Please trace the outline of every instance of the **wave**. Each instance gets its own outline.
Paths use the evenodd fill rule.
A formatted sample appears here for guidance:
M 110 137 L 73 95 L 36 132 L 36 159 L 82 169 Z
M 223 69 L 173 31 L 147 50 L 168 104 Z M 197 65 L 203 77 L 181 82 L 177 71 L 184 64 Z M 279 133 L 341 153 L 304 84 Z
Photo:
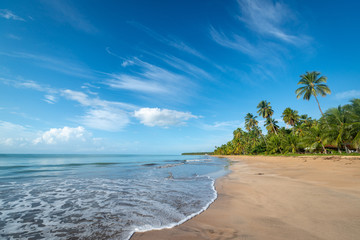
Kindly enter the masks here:
M 169 168 L 179 166 L 185 164 L 183 163 L 178 163 L 174 164 L 168 164 L 157 167 L 158 168 Z
M 13 169 L 30 168 L 52 168 L 71 167 L 91 166 L 102 166 L 115 165 L 128 164 L 132 162 L 95 162 L 93 163 L 74 163 L 56 164 L 36 165 L 16 165 L 4 166 L 0 166 L 0 170 L 9 170 Z
M 130 233 L 132 234 L 127 238 L 129 240 L 133 235 L 134 233 L 139 232 L 144 232 L 156 230 L 170 229 L 179 225 L 180 225 L 189 220 L 200 214 L 209 208 L 212 203 L 216 200 L 218 196 L 215 186 L 215 181 L 216 180 L 212 179 L 212 183 L 213 197 L 203 208 L 196 212 L 175 223 L 171 223 L 167 225 L 160 227 L 156 227 L 148 225 L 143 226 L 139 227 L 135 227 L 134 231 Z M 210 177 L 207 178 L 211 179 Z
M 149 167 L 159 165 L 155 163 L 146 163 L 148 164 L 143 164 L 140 166 L 144 166 Z

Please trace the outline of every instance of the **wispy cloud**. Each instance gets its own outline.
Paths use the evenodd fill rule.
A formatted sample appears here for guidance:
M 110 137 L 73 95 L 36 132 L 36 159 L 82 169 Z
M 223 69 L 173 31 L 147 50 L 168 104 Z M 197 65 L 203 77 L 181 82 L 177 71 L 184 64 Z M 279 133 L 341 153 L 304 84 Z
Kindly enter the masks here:
M 10 39 L 17 40 L 21 40 L 21 37 L 18 36 L 10 33 L 5 35 L 7 36 L 6 37 Z
M 24 19 L 16 15 L 11 11 L 7 9 L 0 9 L 0 17 L 11 20 L 25 21 Z
M 126 67 L 129 66 L 134 65 L 134 61 L 133 61 L 130 59 L 128 59 L 119 55 L 115 53 L 110 50 L 110 47 L 106 47 L 105 50 L 107 53 L 113 56 L 122 60 L 123 62 L 121 64 L 122 67 Z
M 97 28 L 92 25 L 84 15 L 80 13 L 72 3 L 66 0 L 54 0 L 50 1 L 44 0 L 42 2 L 55 12 L 52 14 L 52 18 L 53 17 L 60 22 L 63 22 L 68 24 L 74 28 L 83 31 L 87 33 L 95 33 L 98 31 Z
M 6 149 L 8 149 L 13 146 L 20 147 L 21 147 L 27 144 L 33 140 L 36 135 L 35 131 L 32 131 L 27 127 L 19 124 L 3 121 L 0 120 L 0 151 L 2 146 Z
M 0 52 L 0 55 L 11 57 L 24 59 L 31 60 L 30 64 L 35 64 L 41 67 L 65 74 L 71 76 L 92 79 L 94 78 L 95 72 L 90 69 L 83 64 L 77 62 L 70 59 L 63 59 L 44 55 L 40 54 L 35 54 L 24 52 Z
M 198 51 L 195 49 L 191 47 L 182 41 L 176 38 L 172 37 L 166 37 L 139 23 L 132 21 L 127 22 L 148 34 L 149 36 L 158 41 L 162 43 L 175 48 L 183 52 L 185 52 L 192 55 L 202 59 L 206 59 L 206 57 Z
M 224 47 L 230 48 L 241 52 L 252 57 L 258 57 L 262 54 L 260 50 L 254 45 L 247 40 L 245 38 L 233 33 L 229 35 L 231 35 L 231 37 L 229 37 L 224 33 L 222 31 L 218 31 L 212 26 L 211 25 L 209 29 L 210 35 L 215 42 Z
M 120 74 L 116 75 L 113 75 L 113 78 L 107 81 L 106 84 L 111 87 L 117 89 L 122 89 L 140 92 L 151 93 L 169 93 L 169 90 L 159 82 L 156 80 L 157 81 L 147 79 L 143 80 L 144 79 L 138 77 L 125 74 Z
M 201 68 L 189 62 L 169 54 L 155 54 L 147 53 L 150 55 L 155 57 L 159 59 L 170 66 L 185 73 L 190 76 L 195 77 L 199 79 L 204 79 L 213 80 L 213 77 L 208 73 Z
M 350 91 L 340 92 L 335 95 L 337 99 L 345 99 L 356 98 L 360 98 L 360 90 L 348 90 Z
M 50 95 L 56 94 L 58 92 L 57 90 L 47 86 L 43 85 L 40 84 L 32 80 L 16 79 L 12 79 L 4 78 L 0 77 L 0 82 L 4 83 L 2 84 L 10 85 L 17 88 L 26 88 L 34 90 L 41 92 L 44 92 Z
M 129 112 L 139 108 L 137 106 L 130 104 L 119 102 L 103 100 L 97 96 L 93 97 L 85 93 L 68 89 L 56 89 L 44 86 L 34 81 L 26 80 L 12 80 L 0 78 L 0 81 L 6 84 L 19 88 L 26 88 L 45 93 L 43 101 L 52 104 L 56 103 L 60 97 L 69 100 L 74 101 L 80 104 L 80 106 L 84 107 L 84 115 L 80 116 L 73 120 L 74 121 L 94 129 L 98 129 L 108 131 L 119 131 L 121 130 L 130 123 L 129 116 Z
M 44 97 L 44 101 L 48 103 L 52 104 L 56 103 L 57 100 L 55 96 L 53 95 L 45 95 Z
M 191 119 L 192 118 L 199 118 L 189 112 L 182 112 L 174 110 L 154 108 L 142 108 L 140 109 L 135 111 L 134 113 L 134 117 L 138 118 L 142 124 L 152 127 L 158 126 L 168 128 L 166 127 L 174 126 L 185 125 L 187 120 Z
M 137 71 L 134 70 L 131 74 L 125 73 L 117 74 L 113 74 L 109 75 L 111 78 L 103 83 L 109 86 L 116 89 L 122 89 L 150 94 L 163 94 L 167 95 L 171 94 L 174 98 L 177 95 L 182 93 L 186 87 L 193 85 L 193 84 L 187 76 L 175 73 L 166 69 L 149 63 L 141 60 L 137 58 L 134 58 L 130 61 L 133 61 L 134 65 L 137 69 Z
M 284 25 L 289 22 L 295 20 L 295 13 L 283 3 L 278 1 L 264 0 L 238 0 L 238 3 L 240 10 L 241 15 L 237 18 L 246 24 L 248 28 L 257 33 L 263 35 L 272 37 L 276 39 L 296 45 L 306 44 L 310 39 L 310 37 L 303 35 L 299 35 L 291 34 L 289 29 L 285 29 Z
M 87 109 L 84 115 L 79 117 L 78 118 L 79 123 L 94 129 L 98 129 L 108 131 L 120 131 L 131 122 L 130 121 L 128 114 L 124 109 L 131 110 L 137 108 L 136 106 L 124 103 L 119 102 L 115 102 L 103 100 L 99 98 L 91 98 L 86 94 L 82 92 L 67 89 L 62 91 L 62 95 L 67 99 L 75 101 L 79 103 Z
M 233 130 L 240 127 L 244 128 L 244 122 L 242 121 L 235 120 L 233 121 L 229 121 L 215 122 L 211 124 L 209 124 L 203 123 L 200 127 L 205 130 L 210 131 L 226 131 Z

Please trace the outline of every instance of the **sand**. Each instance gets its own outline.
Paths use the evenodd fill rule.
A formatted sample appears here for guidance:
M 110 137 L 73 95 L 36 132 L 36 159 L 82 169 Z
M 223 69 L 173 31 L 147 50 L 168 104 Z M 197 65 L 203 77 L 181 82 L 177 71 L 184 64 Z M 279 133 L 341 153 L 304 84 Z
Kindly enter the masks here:
M 231 160 L 231 173 L 215 182 L 218 193 L 218 198 L 206 211 L 179 226 L 169 229 L 134 234 L 131 240 L 150 239 L 160 240 L 165 239 L 223 239 L 270 240 L 275 239 L 298 240 L 356 240 L 360 239 L 360 157 L 340 157 L 336 156 L 316 157 L 299 157 L 227 156 Z

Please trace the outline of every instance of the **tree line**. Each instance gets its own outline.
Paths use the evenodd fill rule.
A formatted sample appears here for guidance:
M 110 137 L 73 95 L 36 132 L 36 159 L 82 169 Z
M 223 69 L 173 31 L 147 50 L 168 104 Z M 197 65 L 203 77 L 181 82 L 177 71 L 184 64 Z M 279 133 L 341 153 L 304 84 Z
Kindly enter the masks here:
M 249 112 L 245 117 L 245 129 L 237 128 L 233 133 L 233 139 L 219 147 L 215 147 L 214 154 L 221 155 L 262 154 L 312 153 L 340 153 L 344 152 L 349 153 L 355 151 L 360 153 L 360 99 L 352 99 L 349 104 L 328 109 L 324 114 L 318 100 L 318 96 L 325 96 L 332 93 L 326 83 L 328 79 L 324 76 L 320 76 L 319 72 L 314 71 L 301 75 L 298 85 L 302 85 L 295 92 L 296 96 L 305 100 L 309 100 L 313 96 L 316 101 L 321 114 L 321 119 L 313 119 L 306 114 L 299 115 L 298 111 L 292 109 L 288 107 L 283 112 L 281 117 L 288 127 L 279 127 L 278 122 L 272 117 L 274 113 L 270 103 L 264 100 L 259 103 L 257 107 L 257 111 L 258 117 Z M 264 118 L 264 124 L 268 133 L 264 134 L 259 126 L 258 116 Z

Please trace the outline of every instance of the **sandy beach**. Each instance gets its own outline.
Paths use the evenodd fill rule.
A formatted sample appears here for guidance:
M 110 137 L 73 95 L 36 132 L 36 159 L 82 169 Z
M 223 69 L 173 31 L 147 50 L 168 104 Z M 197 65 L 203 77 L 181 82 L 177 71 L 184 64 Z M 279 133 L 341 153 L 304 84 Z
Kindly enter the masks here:
M 218 199 L 204 212 L 176 228 L 134 234 L 131 240 L 150 239 L 225 239 L 268 240 L 276 239 L 309 240 L 353 240 L 360 239 L 360 157 L 332 156 L 281 157 L 247 156 L 225 156 L 231 160 L 231 173 L 215 182 L 218 193 Z

